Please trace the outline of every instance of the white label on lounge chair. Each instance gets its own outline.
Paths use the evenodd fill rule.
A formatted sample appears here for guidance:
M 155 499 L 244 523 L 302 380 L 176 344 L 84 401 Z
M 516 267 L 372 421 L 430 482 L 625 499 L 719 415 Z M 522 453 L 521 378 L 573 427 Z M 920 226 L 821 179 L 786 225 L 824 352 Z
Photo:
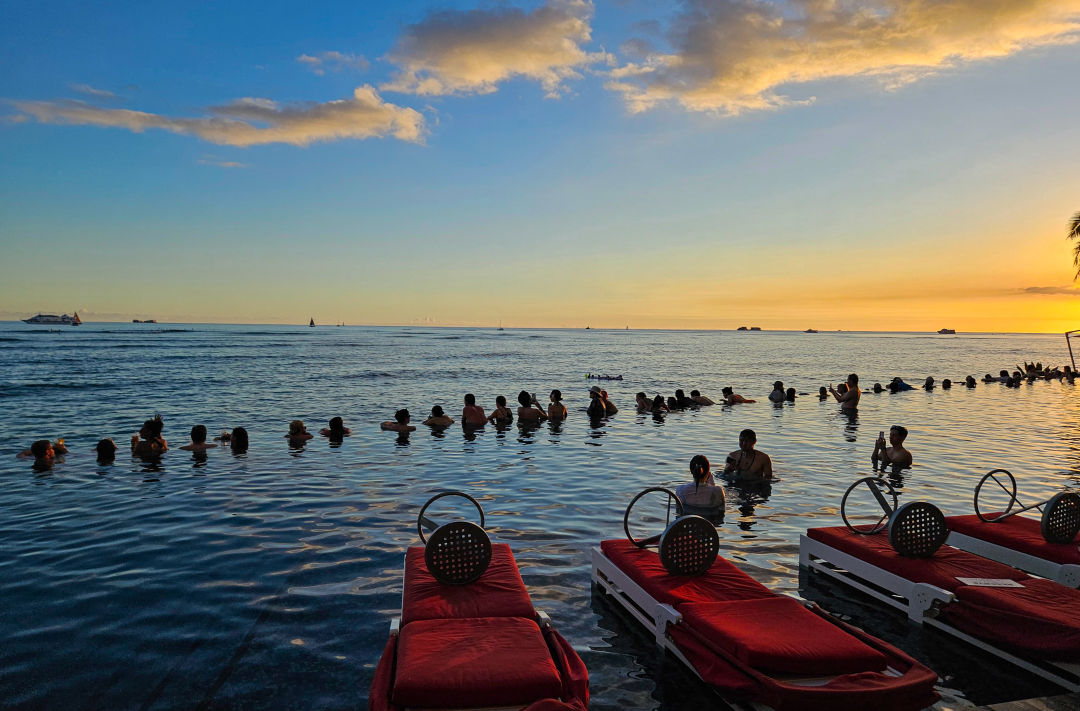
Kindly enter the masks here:
M 956 579 L 963 584 L 972 586 L 989 587 L 1023 588 L 1023 585 L 1016 581 L 1007 579 L 974 578 L 958 577 Z

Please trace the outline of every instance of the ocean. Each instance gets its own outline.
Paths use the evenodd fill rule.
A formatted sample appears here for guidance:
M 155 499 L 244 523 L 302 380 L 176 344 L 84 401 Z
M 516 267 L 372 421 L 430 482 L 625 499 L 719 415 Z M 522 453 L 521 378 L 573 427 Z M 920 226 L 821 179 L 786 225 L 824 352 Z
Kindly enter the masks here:
M 722 555 L 775 591 L 801 595 L 907 650 L 940 673 L 941 709 L 1054 693 L 1054 687 L 925 629 L 829 582 L 798 572 L 798 535 L 809 526 L 839 525 L 840 498 L 850 482 L 871 473 L 869 457 L 879 431 L 904 424 L 916 465 L 896 481 L 902 500 L 929 500 L 950 514 L 971 513 L 973 486 L 986 471 L 1001 466 L 1014 472 L 1025 504 L 1080 485 L 1080 386 L 1052 382 L 863 396 L 857 417 L 849 418 L 832 401 L 818 402 L 817 388 L 857 371 L 864 387 L 900 376 L 917 387 L 927 375 L 958 381 L 1031 361 L 1069 363 L 1063 336 L 979 334 L 729 332 L 86 324 L 78 328 L 1 323 L 0 331 L 0 640 L 0 708 L 62 709 L 365 708 L 372 674 L 400 601 L 403 551 L 418 542 L 415 515 L 432 494 L 448 488 L 467 492 L 482 502 L 492 539 L 511 544 L 535 604 L 548 613 L 590 668 L 593 710 L 722 708 L 717 698 L 611 604 L 590 591 L 589 549 L 605 538 L 621 537 L 624 506 L 643 487 L 689 482 L 688 461 L 699 452 L 720 466 L 744 427 L 757 431 L 759 449 L 772 457 L 776 479 L 766 490 L 729 487 L 726 517 L 718 527 Z M 432 432 L 419 424 L 436 403 L 458 420 L 465 392 L 490 411 L 500 393 L 514 405 L 519 390 L 535 391 L 543 402 L 551 388 L 561 388 L 570 416 L 561 426 Z M 635 413 L 634 394 L 697 389 L 717 400 L 725 384 L 758 403 L 672 413 L 661 419 Z M 246 455 L 215 448 L 203 457 L 177 449 L 200 422 L 214 434 L 241 424 L 251 433 Z M 157 464 L 130 458 L 126 450 L 131 433 L 160 412 L 171 449 Z M 601 381 L 621 411 L 593 428 L 586 417 L 588 373 L 622 374 L 623 381 Z M 295 450 L 284 437 L 293 418 L 316 431 L 337 414 L 354 433 L 338 446 L 319 436 Z M 15 454 L 45 437 L 64 437 L 71 452 L 50 471 L 38 472 Z M 405 440 L 378 428 L 398 408 L 409 407 L 418 430 Z M 775 379 L 804 393 L 795 403 L 773 406 L 766 397 Z M 114 437 L 121 449 L 113 465 L 98 465 L 92 447 L 102 437 Z

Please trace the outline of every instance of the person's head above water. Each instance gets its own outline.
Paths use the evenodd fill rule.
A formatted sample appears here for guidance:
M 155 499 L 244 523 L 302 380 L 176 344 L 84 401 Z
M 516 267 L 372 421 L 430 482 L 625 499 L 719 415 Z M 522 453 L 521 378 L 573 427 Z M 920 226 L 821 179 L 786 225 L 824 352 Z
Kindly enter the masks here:
M 691 391 L 690 396 L 693 397 L 700 397 L 700 391 L 695 389 Z
M 191 441 L 196 444 L 202 444 L 206 442 L 207 434 L 207 428 L 203 425 L 196 425 L 192 427 L 190 434 Z
M 289 427 L 289 436 L 297 436 L 302 435 L 307 431 L 302 420 L 297 419 L 290 422 Z
M 794 401 L 796 398 L 796 389 L 792 387 L 787 389 L 785 395 L 785 399 L 789 401 Z
M 840 383 L 837 388 L 837 392 L 841 394 L 841 395 L 845 394 L 848 390 L 848 387 L 846 383 Z
M 242 452 L 247 450 L 249 445 L 249 438 L 247 430 L 243 427 L 236 427 L 231 431 L 230 442 L 230 446 L 234 452 Z
M 442 407 L 438 405 L 434 405 L 431 410 L 431 417 L 444 417 L 444 411 Z
M 847 382 L 850 387 L 855 387 L 858 385 L 859 381 L 858 375 L 855 373 L 851 373 L 847 378 Z
M 931 388 L 934 386 L 935 380 L 932 376 L 928 376 L 924 382 L 924 388 Z
M 881 393 L 884 389 L 880 382 L 876 382 L 873 387 L 873 392 L 877 393 Z
M 740 449 L 747 450 L 752 449 L 756 441 L 756 434 L 754 430 L 750 429 L 745 429 L 740 432 L 739 439 L 739 443 Z
M 110 438 L 104 438 L 99 441 L 95 447 L 97 455 L 98 461 L 107 461 L 114 458 L 117 448 L 115 442 Z
M 599 397 L 602 391 L 599 386 L 594 385 L 589 388 L 590 397 Z
M 560 389 L 553 389 L 550 394 L 550 400 L 554 403 L 559 403 L 562 399 L 562 395 Z
M 406 409 L 401 409 L 396 411 L 394 416 L 396 421 L 400 424 L 407 424 L 410 419 L 410 412 Z
M 710 472 L 710 463 L 707 457 L 699 454 L 694 456 L 690 461 L 689 466 L 690 471 L 694 479 L 695 483 L 700 483 L 706 479 Z
M 721 392 L 726 396 L 732 395 L 733 393 L 733 388 L 730 386 L 726 386 L 722 388 Z
M 532 399 L 531 394 L 524 390 L 519 393 L 518 397 L 518 401 L 521 406 L 526 408 L 531 407 Z
M 336 416 L 329 420 L 328 427 L 332 435 L 340 434 L 344 434 L 344 427 L 343 418 Z
M 50 461 L 54 458 L 55 454 L 52 444 L 48 439 L 34 441 L 30 447 L 30 452 L 38 462 Z
M 500 395 L 496 397 L 496 405 L 499 407 L 505 407 L 507 403 L 505 396 Z
M 470 393 L 464 396 L 464 404 L 468 406 L 474 406 L 476 403 L 475 395 Z
M 896 436 L 898 440 L 898 443 L 903 443 L 908 435 L 908 431 L 905 427 L 898 425 L 893 425 L 890 429 L 890 434 Z
M 947 378 L 943 380 L 941 384 L 943 389 L 950 389 L 953 382 L 949 379 Z
M 783 382 L 778 380 L 774 382 L 773 387 L 774 390 L 784 390 L 784 386 Z
M 826 387 L 822 385 L 819 389 L 819 397 L 823 398 L 827 396 L 828 395 L 828 391 Z

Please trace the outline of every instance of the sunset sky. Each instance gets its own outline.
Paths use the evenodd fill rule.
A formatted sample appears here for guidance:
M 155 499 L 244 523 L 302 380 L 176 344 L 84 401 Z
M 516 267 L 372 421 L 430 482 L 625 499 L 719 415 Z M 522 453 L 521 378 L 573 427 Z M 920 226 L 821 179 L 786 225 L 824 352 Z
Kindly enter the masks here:
M 402 324 L 665 328 L 762 328 L 873 330 L 1060 331 L 1080 327 L 1080 296 L 1065 227 L 1080 204 L 1080 0 L 763 0 L 476 2 L 73 3 L 38 0 L 0 8 L 0 320 L 77 309 L 86 321 L 143 318 L 188 322 Z

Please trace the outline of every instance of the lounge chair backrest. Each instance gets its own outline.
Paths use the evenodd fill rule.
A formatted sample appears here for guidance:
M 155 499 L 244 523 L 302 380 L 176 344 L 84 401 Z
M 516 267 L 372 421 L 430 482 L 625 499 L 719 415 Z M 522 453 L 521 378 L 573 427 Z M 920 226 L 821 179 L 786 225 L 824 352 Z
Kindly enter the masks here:
M 662 534 L 659 544 L 659 553 L 660 559 L 666 570 L 673 575 L 701 575 L 708 571 L 717 557 L 719 548 L 719 540 L 714 524 L 700 516 L 688 515 L 677 519 Z
M 901 556 L 919 558 L 930 558 L 944 544 L 949 532 L 945 517 L 937 507 L 927 502 L 908 502 L 897 508 L 889 519 L 888 534 L 890 544 Z
M 1048 501 L 1041 520 L 1041 532 L 1046 541 L 1052 543 L 1069 543 L 1073 541 L 1080 529 L 1080 495 L 1074 492 L 1062 492 L 1057 494 Z
M 464 585 L 473 582 L 481 577 L 492 560 L 492 546 L 487 533 L 477 524 L 466 521 L 454 521 L 441 526 L 429 536 L 425 548 L 425 562 L 430 573 L 441 583 L 452 585 Z

